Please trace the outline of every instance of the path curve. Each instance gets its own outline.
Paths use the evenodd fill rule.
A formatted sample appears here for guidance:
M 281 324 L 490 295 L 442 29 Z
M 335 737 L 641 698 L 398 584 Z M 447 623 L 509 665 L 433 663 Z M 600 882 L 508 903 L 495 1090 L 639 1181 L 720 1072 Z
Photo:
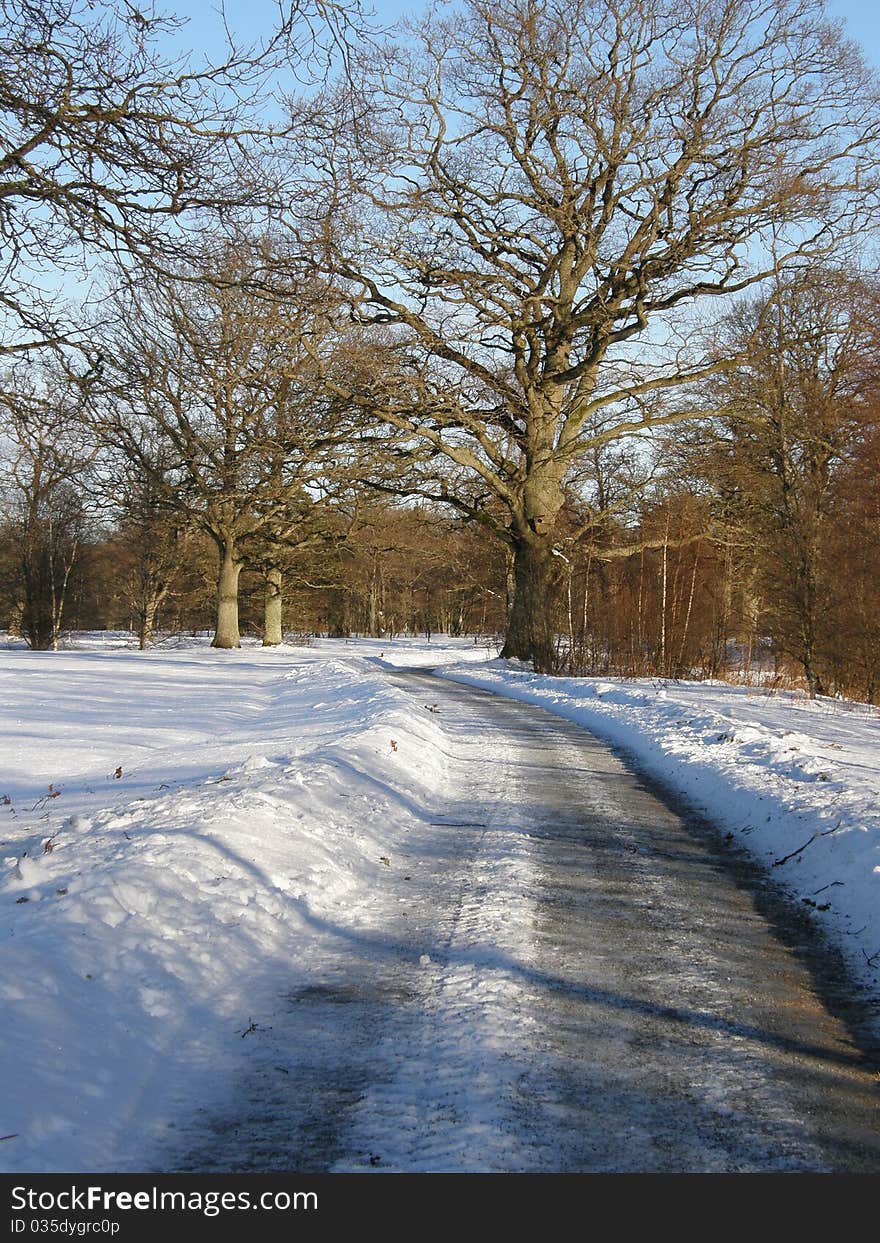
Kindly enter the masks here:
M 534 707 L 433 677 L 426 671 L 398 671 L 388 677 L 440 718 L 448 741 L 453 793 L 442 815 L 426 816 L 423 836 L 412 844 L 406 906 L 356 952 L 349 946 L 331 977 L 285 998 L 272 1029 L 274 1045 L 226 1115 L 203 1119 L 159 1165 L 168 1170 L 428 1170 L 572 1172 L 880 1171 L 878 1068 L 839 963 L 804 918 L 781 902 L 769 882 L 711 828 L 676 810 L 615 754 L 582 728 Z M 272 1074 L 285 1047 L 296 1049 L 295 1071 Z

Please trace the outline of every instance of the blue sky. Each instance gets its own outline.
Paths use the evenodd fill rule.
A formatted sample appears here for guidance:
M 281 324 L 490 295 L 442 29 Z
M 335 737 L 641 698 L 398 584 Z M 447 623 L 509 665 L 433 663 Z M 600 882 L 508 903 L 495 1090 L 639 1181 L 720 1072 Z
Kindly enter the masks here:
M 829 17 L 836 22 L 845 22 L 849 35 L 860 44 L 871 62 L 880 69 L 880 5 L 877 0 L 825 0 Z M 158 7 L 162 10 L 192 15 L 187 41 L 208 52 L 213 32 L 219 29 L 215 12 L 217 5 L 211 0 L 178 0 L 177 4 L 170 0 L 160 1 Z M 226 8 L 232 27 L 245 37 L 268 27 L 276 10 L 275 0 L 226 0 Z M 380 18 L 390 22 L 403 13 L 419 11 L 423 6 L 410 0 L 363 0 L 366 5 L 371 3 Z
M 835 20 L 845 20 L 849 35 L 861 45 L 869 60 L 880 69 L 880 8 L 876 0 L 826 0 L 829 16 Z

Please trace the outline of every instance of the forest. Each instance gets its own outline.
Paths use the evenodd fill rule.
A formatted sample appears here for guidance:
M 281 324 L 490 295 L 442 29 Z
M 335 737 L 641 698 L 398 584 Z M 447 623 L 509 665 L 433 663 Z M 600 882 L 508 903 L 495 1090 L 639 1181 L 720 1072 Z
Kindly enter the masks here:
M 241 41 L 229 30 L 221 57 L 180 51 L 183 22 L 113 0 L 0 0 L 0 244 L 0 627 L 35 650 L 57 649 L 77 629 L 133 630 L 143 648 L 181 632 L 211 631 L 220 650 L 256 634 L 267 646 L 317 635 L 497 635 L 504 654 L 548 673 L 771 680 L 875 704 L 880 696 L 880 273 L 876 249 L 880 171 L 880 83 L 857 47 L 828 22 L 820 0 L 554 0 L 461 0 L 384 30 L 355 5 L 298 0 L 279 9 L 277 27 Z

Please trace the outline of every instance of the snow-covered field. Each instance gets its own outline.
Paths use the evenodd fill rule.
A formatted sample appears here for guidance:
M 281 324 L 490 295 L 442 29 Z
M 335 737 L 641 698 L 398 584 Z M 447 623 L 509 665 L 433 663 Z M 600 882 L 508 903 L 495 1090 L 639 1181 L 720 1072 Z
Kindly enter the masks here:
M 389 682 L 386 665 L 443 665 L 448 673 L 574 718 L 631 751 L 767 861 L 781 881 L 810 903 L 840 941 L 863 981 L 876 989 L 880 956 L 880 756 L 878 715 L 866 709 L 714 685 L 552 680 L 510 668 L 474 640 L 316 641 L 311 647 L 219 653 L 199 639 L 139 653 L 120 635 L 85 638 L 79 650 L 44 653 L 0 649 L 0 857 L 2 1060 L 0 1067 L 0 1170 L 25 1171 L 134 1169 L 166 1139 L 174 1120 L 197 1103 L 209 1107 L 222 1088 L 216 1068 L 240 1061 L 279 988 L 315 980 L 339 958 L 340 932 L 375 926 L 405 898 L 398 860 L 451 792 L 442 719 Z
M 319 970 L 334 921 L 353 929 L 386 893 L 392 873 L 387 864 L 443 778 L 442 740 L 436 721 L 362 658 L 385 651 L 380 643 L 217 653 L 204 640 L 144 654 L 124 648 L 116 635 L 103 651 L 98 638 L 63 653 L 0 652 L 0 838 L 3 868 L 0 886 L 2 1061 L 0 1068 L 0 1137 L 0 1169 L 28 1171 L 138 1169 L 140 1156 L 159 1140 L 169 1119 L 192 1102 L 210 1103 L 217 1090 L 215 1067 L 243 1049 L 241 1035 L 282 984 L 288 989 Z M 425 661 L 426 646 L 397 641 L 394 657 L 404 664 Z M 487 658 L 472 641 L 445 647 L 446 659 Z

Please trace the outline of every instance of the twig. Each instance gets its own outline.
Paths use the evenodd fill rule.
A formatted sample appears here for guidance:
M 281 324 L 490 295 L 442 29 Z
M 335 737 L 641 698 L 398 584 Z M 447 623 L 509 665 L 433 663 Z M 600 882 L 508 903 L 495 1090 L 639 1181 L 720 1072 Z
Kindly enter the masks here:
M 834 881 L 814 891 L 812 896 L 816 896 L 820 894 L 826 890 L 831 887 L 837 886 L 841 886 L 845 885 L 845 882 L 839 881 Z
M 54 787 L 54 783 L 50 783 L 47 788 L 47 793 L 38 798 L 30 810 L 33 811 L 48 801 L 53 800 L 61 796 L 61 790 Z
M 1 1136 L 0 1137 L 0 1142 L 18 1137 L 18 1133 L 13 1133 Z
M 796 850 L 785 856 L 773 862 L 772 866 L 777 867 L 782 865 L 799 855 L 814 841 L 819 838 L 833 834 L 843 825 L 841 819 L 833 828 L 825 831 L 814 833 L 809 840 Z

